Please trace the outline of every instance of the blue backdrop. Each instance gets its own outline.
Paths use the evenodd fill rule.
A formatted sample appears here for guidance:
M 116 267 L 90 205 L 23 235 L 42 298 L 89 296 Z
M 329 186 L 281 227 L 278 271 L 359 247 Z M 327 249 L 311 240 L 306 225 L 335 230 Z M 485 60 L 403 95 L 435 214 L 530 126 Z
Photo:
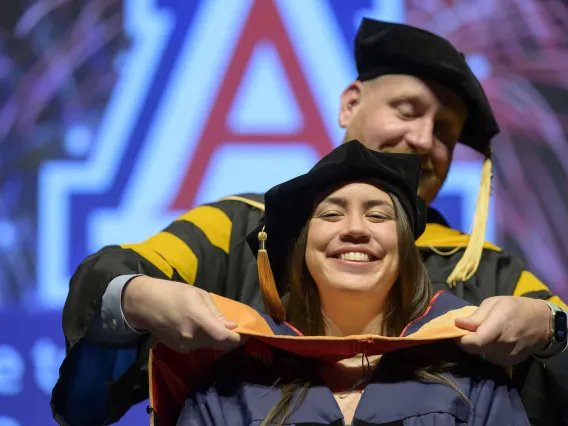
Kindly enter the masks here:
M 65 349 L 61 328 L 61 310 L 66 298 L 69 279 L 80 261 L 106 244 L 141 241 L 156 232 L 182 212 L 194 205 L 239 192 L 263 191 L 310 168 L 322 154 L 342 141 L 342 132 L 337 123 L 340 93 L 356 76 L 352 56 L 354 33 L 362 15 L 404 23 L 407 11 L 403 0 L 218 1 L 174 0 L 124 0 L 121 15 L 122 29 L 130 44 L 112 59 L 116 80 L 108 88 L 108 97 L 90 121 L 85 114 L 67 115 L 58 142 L 60 153 L 39 164 L 30 190 L 35 196 L 29 203 L 37 213 L 37 229 L 33 240 L 35 272 L 24 285 L 6 273 L 0 285 L 13 297 L 1 299 L 0 320 L 0 426 L 52 424 L 49 399 Z M 473 216 L 480 174 L 480 163 L 462 153 L 436 203 L 454 227 L 468 231 Z M 21 222 L 0 219 L 0 231 L 5 248 L 12 250 L 25 230 Z M 120 424 L 146 424 L 145 404 L 138 406 Z M 471 58 L 481 79 L 488 65 L 482 55 Z M 486 238 L 494 240 L 495 226 L 492 212 Z M 17 147 L 8 145 L 7 152 L 15 155 Z M 14 194 L 22 188 L 17 186 L 3 195 Z

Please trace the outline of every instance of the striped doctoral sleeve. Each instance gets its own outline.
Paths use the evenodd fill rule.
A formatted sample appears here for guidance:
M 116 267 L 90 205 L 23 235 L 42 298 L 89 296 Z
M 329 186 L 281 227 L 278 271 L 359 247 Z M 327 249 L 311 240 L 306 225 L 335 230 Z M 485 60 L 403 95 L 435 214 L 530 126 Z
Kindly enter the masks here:
M 150 263 L 169 279 L 197 285 L 205 290 L 222 294 L 227 268 L 227 262 L 230 246 L 233 223 L 232 219 L 239 216 L 238 211 L 243 209 L 243 205 L 235 206 L 235 203 L 220 202 L 212 204 L 200 206 L 187 212 L 179 217 L 161 232 L 138 244 L 127 244 L 120 247 L 136 252 L 145 262 Z

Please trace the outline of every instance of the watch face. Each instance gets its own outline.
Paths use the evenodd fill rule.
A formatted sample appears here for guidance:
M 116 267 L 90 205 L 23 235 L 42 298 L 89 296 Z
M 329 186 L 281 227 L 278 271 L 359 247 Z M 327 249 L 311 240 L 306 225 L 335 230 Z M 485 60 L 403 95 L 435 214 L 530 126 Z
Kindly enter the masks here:
M 567 318 L 566 313 L 562 312 L 557 312 L 555 316 L 555 330 L 556 340 L 560 342 L 564 342 L 566 340 Z

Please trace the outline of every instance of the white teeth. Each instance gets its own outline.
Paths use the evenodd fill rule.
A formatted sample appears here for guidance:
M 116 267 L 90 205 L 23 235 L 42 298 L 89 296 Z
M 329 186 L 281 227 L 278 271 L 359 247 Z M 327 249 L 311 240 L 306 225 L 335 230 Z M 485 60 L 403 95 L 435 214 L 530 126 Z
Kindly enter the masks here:
M 345 260 L 363 262 L 368 262 L 370 261 L 369 256 L 368 254 L 359 252 L 349 252 L 347 253 L 342 253 L 338 256 L 341 260 Z

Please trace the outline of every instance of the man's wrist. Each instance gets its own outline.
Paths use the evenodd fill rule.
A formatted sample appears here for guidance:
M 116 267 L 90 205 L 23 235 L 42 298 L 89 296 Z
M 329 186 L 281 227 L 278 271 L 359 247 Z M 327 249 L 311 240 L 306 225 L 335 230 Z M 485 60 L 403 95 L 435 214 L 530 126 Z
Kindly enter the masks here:
M 145 286 L 147 286 L 149 277 L 142 275 L 133 278 L 125 285 L 122 291 L 121 304 L 121 310 L 123 318 L 126 324 L 135 331 L 143 333 L 147 331 L 148 327 L 143 315 L 139 313 L 145 311 L 143 307 Z
M 534 353 L 533 356 L 539 359 L 547 359 L 558 355 L 562 353 L 566 350 L 568 343 L 568 339 L 566 339 L 566 317 L 568 313 L 561 307 L 548 301 L 542 300 L 542 302 L 547 304 L 550 310 L 549 329 L 549 339 L 546 347 Z

